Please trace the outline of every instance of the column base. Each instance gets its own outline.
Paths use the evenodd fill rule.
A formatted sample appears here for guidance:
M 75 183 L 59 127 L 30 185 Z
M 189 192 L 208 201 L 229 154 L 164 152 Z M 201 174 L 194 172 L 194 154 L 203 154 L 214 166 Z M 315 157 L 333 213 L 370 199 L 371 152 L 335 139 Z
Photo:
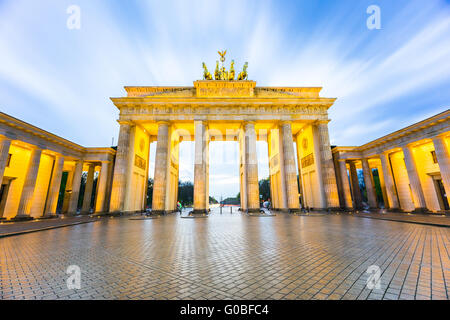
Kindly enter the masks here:
M 69 217 L 79 216 L 80 214 L 77 212 L 67 212 L 63 214 L 64 216 Z
M 161 216 L 166 214 L 166 211 L 164 210 L 152 210 L 149 215 L 152 216 Z
M 284 213 L 289 213 L 289 209 L 283 208 L 273 208 L 272 210 L 277 212 Z
M 181 216 L 181 218 L 207 218 L 208 216 L 208 210 L 206 209 L 194 209 L 193 211 L 189 212 L 190 213 L 186 216 Z
M 9 220 L 16 222 L 23 221 L 27 221 L 34 220 L 34 218 L 28 215 L 21 214 L 23 215 L 17 215 L 11 219 Z
M 399 213 L 404 212 L 399 208 L 389 208 L 385 210 L 388 212 Z
M 58 218 L 58 215 L 54 214 L 47 214 L 38 218 L 41 219 L 51 219 Z

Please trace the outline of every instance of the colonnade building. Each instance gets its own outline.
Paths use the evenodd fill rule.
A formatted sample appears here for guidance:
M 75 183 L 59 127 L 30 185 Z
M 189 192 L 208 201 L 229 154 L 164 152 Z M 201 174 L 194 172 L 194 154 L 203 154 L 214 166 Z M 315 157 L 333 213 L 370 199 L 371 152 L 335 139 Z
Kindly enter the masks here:
M 114 159 L 116 151 L 111 148 L 86 148 L 3 113 L 0 112 L 0 219 L 26 220 L 36 218 L 54 217 L 57 212 L 72 215 L 80 213 L 99 212 L 104 212 L 108 207 Z M 79 198 L 82 174 L 85 170 L 87 174 L 83 200 Z M 93 191 L 94 175 L 98 177 L 96 187 Z M 91 198 L 96 198 L 93 204 Z
M 0 219 L 25 219 L 51 217 L 58 213 L 72 215 L 77 214 L 117 212 L 125 213 L 146 210 L 148 177 L 153 175 L 152 211 L 156 214 L 175 212 L 178 192 L 180 155 L 179 146 L 182 141 L 193 141 L 195 146 L 194 169 L 194 214 L 206 215 L 209 207 L 209 145 L 215 141 L 234 141 L 239 144 L 239 172 L 241 209 L 250 214 L 258 214 L 260 206 L 256 141 L 267 141 L 272 206 L 276 210 L 295 213 L 303 206 L 318 210 L 354 210 L 362 207 L 366 199 L 371 208 L 383 207 L 395 210 L 436 212 L 448 210 L 447 194 L 450 189 L 449 124 L 450 110 L 358 147 L 331 147 L 328 130 L 328 110 L 336 99 L 320 97 L 321 87 L 257 87 L 256 82 L 247 80 L 198 80 L 190 87 L 125 87 L 126 97 L 110 98 L 119 111 L 120 130 L 117 148 L 86 148 L 0 112 Z M 156 142 L 155 171 L 149 174 L 150 144 Z M 364 176 L 358 177 L 361 168 Z M 79 196 L 82 185 L 83 196 Z

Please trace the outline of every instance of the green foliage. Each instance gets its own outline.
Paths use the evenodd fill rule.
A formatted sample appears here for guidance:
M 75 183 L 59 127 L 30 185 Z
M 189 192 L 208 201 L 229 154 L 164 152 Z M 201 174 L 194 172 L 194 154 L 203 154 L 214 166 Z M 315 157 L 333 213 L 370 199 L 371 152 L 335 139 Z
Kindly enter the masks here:
M 193 202 L 194 186 L 192 182 L 188 181 L 182 182 L 184 181 L 179 181 L 178 188 L 178 201 L 180 201 L 183 206 L 192 206 Z
M 270 198 L 270 179 L 268 178 L 263 179 L 259 180 L 259 190 L 260 198 L 262 197 L 263 200 L 266 200 Z

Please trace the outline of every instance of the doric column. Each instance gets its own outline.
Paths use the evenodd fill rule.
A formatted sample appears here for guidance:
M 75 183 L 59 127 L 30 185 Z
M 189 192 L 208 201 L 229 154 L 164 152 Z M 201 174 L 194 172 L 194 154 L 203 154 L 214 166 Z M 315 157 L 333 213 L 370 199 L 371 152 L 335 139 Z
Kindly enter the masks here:
M 344 200 L 344 204 L 346 209 L 352 209 L 353 207 L 349 181 L 347 171 L 346 165 L 346 161 L 342 159 L 338 161 L 339 163 L 339 168 L 343 191 Z
M 49 192 L 45 212 L 45 216 L 52 216 L 56 215 L 57 204 L 61 185 L 61 180 L 63 171 L 64 161 L 64 157 L 59 155 L 55 156 L 53 173 L 51 178 Z
M 14 219 L 25 219 L 30 218 L 30 211 L 32 204 L 36 183 L 39 167 L 41 156 L 42 150 L 38 148 L 32 148 L 27 170 L 19 204 L 18 213 Z
M 361 158 L 363 172 L 364 180 L 367 194 L 368 202 L 370 208 L 377 208 L 377 200 L 372 178 L 372 174 L 368 161 L 368 159 L 364 158 L 362 160 Z
M 354 161 L 349 161 L 349 167 L 351 183 L 352 194 L 354 202 L 354 209 L 358 209 L 362 208 L 362 197 L 360 188 L 359 183 L 356 166 Z
M 283 122 L 281 125 L 283 147 L 284 163 L 284 170 L 286 185 L 286 189 L 288 208 L 290 212 L 298 212 L 300 208 L 298 193 L 298 188 L 297 175 L 295 161 L 295 157 L 293 145 L 293 140 L 291 124 L 290 122 Z
M 165 212 L 166 194 L 166 189 L 168 184 L 167 177 L 167 172 L 169 152 L 169 122 L 158 122 L 158 129 L 157 144 L 155 160 L 154 182 L 153 187 L 152 210 L 153 214 L 162 214 Z
M 339 198 L 338 193 L 335 173 L 330 143 L 329 137 L 328 126 L 327 121 L 322 121 L 317 124 L 319 138 L 320 160 L 321 169 L 324 192 L 326 200 L 327 208 L 331 209 L 335 209 L 339 208 Z
M 9 151 L 11 143 L 11 140 L 6 138 L 0 138 L 0 184 L 1 184 L 3 179 L 4 173 L 7 163 L 9 156 Z
M 298 179 L 299 189 L 301 201 L 301 206 L 299 207 L 305 206 L 305 199 L 303 183 L 302 175 L 301 160 L 301 155 L 300 146 L 297 138 L 295 138 L 296 142 L 296 150 L 297 163 L 298 175 Z
M 436 156 L 438 163 L 441 175 L 443 184 L 447 195 L 447 199 L 450 199 L 450 151 L 444 136 L 438 136 L 433 138 L 433 142 Z
M 244 134 L 245 144 L 244 142 L 245 150 L 244 150 L 246 173 L 247 197 L 247 211 L 250 213 L 259 213 L 260 209 L 259 196 L 258 171 L 257 163 L 256 142 L 256 134 L 254 122 L 244 122 Z
M 413 201 L 415 205 L 415 211 L 427 211 L 425 199 L 419 176 L 417 170 L 416 164 L 414 158 L 412 148 L 411 146 L 406 146 L 402 148 L 404 156 L 404 159 L 407 171 L 410 184 L 411 190 L 413 197 Z
M 110 165 L 111 165 L 109 161 L 102 161 L 100 174 L 98 180 L 97 194 L 96 199 L 95 206 L 95 210 L 94 212 L 98 213 L 105 212 L 106 196 L 107 190 L 109 169 Z
M 72 183 L 72 189 L 70 197 L 68 210 L 67 214 L 70 215 L 75 215 L 77 214 L 77 210 L 80 190 L 82 174 L 83 165 L 83 161 L 79 160 L 75 162 L 75 166 L 73 174 Z
M 277 187 L 278 189 L 278 209 L 283 212 L 289 212 L 288 201 L 287 193 L 286 192 L 287 185 L 284 162 L 283 140 L 283 136 L 282 131 L 279 127 L 275 129 L 278 139 L 276 140 L 278 144 L 275 148 L 278 152 L 279 172 L 279 179 Z
M 93 163 L 89 163 L 88 167 L 88 171 L 84 193 L 83 202 L 81 212 L 87 215 L 90 211 L 91 200 L 92 196 L 93 186 L 95 171 L 95 166 Z
M 207 148 L 207 129 L 205 123 L 202 121 L 194 121 L 195 146 L 194 169 L 194 214 L 207 214 L 206 192 L 207 184 L 206 180 L 207 178 L 206 150 Z
M 382 197 L 385 209 L 388 208 L 388 201 L 387 196 L 386 189 L 383 172 L 381 165 L 377 165 L 376 167 L 378 174 L 381 192 Z
M 127 174 L 128 172 L 129 158 L 133 156 L 129 153 L 130 142 L 130 136 L 131 132 L 132 124 L 127 122 L 120 122 L 120 128 L 116 156 L 112 188 L 111 192 L 110 209 L 111 212 L 123 211 L 124 209 L 126 192 L 127 184 Z
M 206 175 L 205 179 L 206 189 L 205 187 L 206 208 L 208 211 L 209 207 L 209 142 L 210 144 L 209 140 L 210 138 L 208 133 L 207 140 L 205 146 L 205 157 Z M 177 176 L 177 180 L 178 182 L 178 178 Z
M 392 174 L 391 166 L 389 160 L 389 155 L 386 153 L 381 153 L 380 156 L 381 163 L 382 169 L 385 185 L 388 203 L 384 205 L 390 209 L 398 209 L 399 205 L 396 191 Z

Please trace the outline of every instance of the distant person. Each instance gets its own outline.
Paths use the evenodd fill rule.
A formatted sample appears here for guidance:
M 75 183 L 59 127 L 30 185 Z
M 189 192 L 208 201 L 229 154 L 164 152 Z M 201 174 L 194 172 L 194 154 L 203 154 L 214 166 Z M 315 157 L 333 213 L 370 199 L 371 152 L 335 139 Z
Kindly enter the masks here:
M 178 201 L 177 204 L 177 211 L 181 212 L 180 213 L 181 215 L 183 207 L 180 201 Z

